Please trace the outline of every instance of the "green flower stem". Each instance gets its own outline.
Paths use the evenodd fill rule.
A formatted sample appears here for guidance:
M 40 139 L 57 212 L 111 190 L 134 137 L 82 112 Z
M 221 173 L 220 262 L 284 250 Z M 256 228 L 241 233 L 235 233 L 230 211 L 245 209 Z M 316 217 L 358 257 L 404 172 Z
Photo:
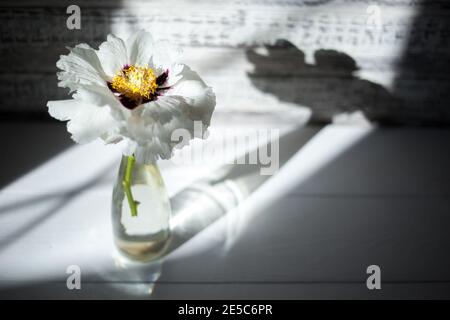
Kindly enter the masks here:
M 137 207 L 139 204 L 139 202 L 134 200 L 131 190 L 131 185 L 132 171 L 134 166 L 135 160 L 134 155 L 133 157 L 132 155 L 127 157 L 127 164 L 124 179 L 122 182 L 123 188 L 124 186 L 124 191 L 126 195 L 130 209 L 131 213 L 131 216 L 136 217 L 138 213 L 137 212 Z

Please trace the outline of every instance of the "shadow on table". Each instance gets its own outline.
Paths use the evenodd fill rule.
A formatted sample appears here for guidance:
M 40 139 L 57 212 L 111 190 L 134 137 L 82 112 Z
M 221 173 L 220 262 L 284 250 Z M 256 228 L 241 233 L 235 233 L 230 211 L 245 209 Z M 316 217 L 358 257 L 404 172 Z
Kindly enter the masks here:
M 1 120 L 0 127 L 0 134 L 3 138 L 0 143 L 1 149 L 4 153 L 0 160 L 1 173 L 0 174 L 0 189 L 19 178 L 26 173 L 63 151 L 74 145 L 66 131 L 66 126 L 62 123 L 50 123 L 31 121 L 11 121 Z
M 184 244 L 218 220 L 226 216 L 227 212 L 238 206 L 268 179 L 271 175 L 260 175 L 262 164 L 230 164 L 222 167 L 207 177 L 196 182 L 179 192 L 170 199 L 173 211 L 172 226 L 172 241 L 167 253 L 169 254 Z M 83 293 L 71 292 L 65 288 L 65 283 L 46 279 L 38 279 L 36 283 L 25 283 L 8 288 L 0 288 L 0 298 L 19 298 L 54 297 L 57 292 L 63 292 L 57 296 L 92 298 L 98 296 L 97 290 L 101 290 L 104 297 L 125 298 L 147 298 L 151 296 L 153 288 L 163 271 L 162 261 L 146 264 L 134 263 L 116 255 L 114 259 L 116 267 L 108 272 L 98 272 L 102 275 L 100 282 L 96 277 L 92 278 L 87 274 L 83 276 Z M 109 172 L 111 168 L 107 168 L 90 181 L 75 189 L 58 194 L 44 196 L 0 207 L 0 214 L 9 212 L 21 206 L 25 206 L 55 198 L 59 199 L 55 205 L 50 209 L 11 234 L 0 242 L 0 251 L 6 247 L 15 240 L 43 222 L 62 207 L 82 190 L 99 182 L 105 173 Z M 321 128 L 309 127 L 294 130 L 280 137 L 277 142 L 280 148 L 279 166 L 281 166 L 304 144 Z M 266 148 L 274 153 L 273 140 L 245 154 L 239 160 L 246 159 L 258 153 L 261 148 Z
M 260 170 L 266 166 L 260 164 L 248 164 L 248 159 L 256 158 L 261 149 L 268 150 L 272 153 L 276 152 L 274 148 L 275 142 L 279 147 L 279 167 L 283 166 L 289 159 L 319 131 L 321 127 L 310 126 L 296 129 L 280 137 L 277 141 L 273 140 L 261 145 L 237 159 L 235 164 L 226 164 L 205 178 L 195 182 L 175 195 L 171 198 L 172 214 L 171 226 L 172 230 L 172 241 L 168 251 L 172 252 L 212 224 L 226 215 L 229 211 L 238 206 L 266 181 L 272 175 L 262 175 Z
M 246 298 L 334 298 L 344 295 L 352 298 L 371 297 L 365 286 L 367 265 L 374 261 L 385 267 L 383 275 L 386 286 L 392 285 L 391 290 L 381 292 L 383 297 L 448 297 L 448 293 L 439 292 L 439 281 L 445 281 L 450 261 L 444 253 L 450 245 L 448 230 L 450 223 L 448 213 L 448 184 L 450 173 L 445 165 L 450 159 L 450 153 L 438 146 L 444 145 L 450 133 L 438 130 L 428 132 L 389 129 L 374 131 L 347 147 L 313 171 L 306 178 L 293 169 L 289 200 L 302 199 L 294 205 L 286 205 L 281 199 L 258 211 L 247 224 L 238 245 L 232 247 L 225 255 L 221 254 L 221 247 L 209 243 L 215 235 L 210 233 L 201 239 L 207 248 L 197 248 L 164 264 L 161 276 L 155 283 L 149 280 L 150 270 L 142 270 L 133 275 L 117 270 L 115 277 L 105 276 L 101 261 L 94 275 L 83 274 L 82 291 L 67 290 L 62 280 L 41 279 L 0 288 L 0 298 L 150 298 L 147 289 L 155 285 L 151 298 Z M 210 211 L 186 212 L 185 227 L 173 233 L 179 238 L 171 250 L 175 250 L 207 228 L 208 222 L 199 227 L 196 221 L 210 216 Z M 281 138 L 280 153 L 282 159 L 290 158 L 315 132 L 303 127 Z M 247 171 L 245 167 L 231 165 L 229 169 L 220 174 L 217 179 L 208 179 L 211 189 L 229 180 L 238 186 L 239 177 L 248 182 L 258 168 Z M 413 281 L 430 284 L 427 293 L 406 291 L 394 285 L 399 281 Z M 216 221 L 222 223 L 226 213 L 218 204 L 208 226 Z M 207 199 L 195 189 L 191 192 L 198 196 L 186 198 L 212 203 L 221 199 Z M 257 184 L 245 184 L 249 190 L 257 190 L 267 179 Z M 175 218 L 186 211 L 174 205 Z M 349 285 L 361 287 L 365 290 L 349 292 Z M 309 166 L 300 165 L 299 171 L 309 170 Z M 303 160 L 315 161 L 306 154 Z M 172 199 L 177 198 L 186 192 L 187 188 Z M 195 204 L 186 202 L 187 208 Z
M 441 147 L 450 135 L 450 131 L 434 130 L 407 130 L 385 129 L 371 131 L 349 145 L 344 143 L 349 136 L 345 134 L 339 149 L 323 162 L 307 151 L 298 163 L 298 171 L 290 162 L 289 173 L 280 171 L 289 186 L 286 196 L 261 207 L 248 218 L 237 242 L 224 254 L 222 245 L 228 222 L 222 219 L 208 229 L 214 231 L 199 235 L 199 241 L 168 261 L 154 291 L 154 298 L 244 298 L 246 294 L 256 299 L 324 297 L 328 294 L 334 297 L 344 294 L 351 284 L 361 288 L 361 298 L 371 293 L 365 289 L 366 267 L 375 261 L 384 268 L 383 283 L 392 282 L 392 292 L 382 290 L 383 297 L 428 296 L 419 292 L 412 293 L 394 285 L 400 281 L 431 284 L 427 295 L 446 296 L 440 291 L 438 281 L 444 283 L 448 280 L 447 271 L 450 260 L 443 252 L 450 247 L 448 206 L 449 202 L 448 184 L 450 172 L 444 165 L 450 158 L 450 153 Z M 307 161 L 317 161 L 321 164 L 313 170 Z M 277 180 L 279 188 L 284 181 Z
M 51 201 L 51 206 L 42 212 L 33 216 L 32 218 L 15 225 L 11 226 L 12 231 L 9 232 L 0 239 L 0 252 L 3 250 L 15 241 L 43 223 L 68 204 L 77 196 L 82 192 L 100 183 L 108 173 L 110 173 L 114 165 L 108 165 L 89 180 L 71 189 L 60 192 L 27 198 L 4 204 L 0 206 L 0 219 L 4 219 L 7 214 L 17 214 L 17 210 L 23 207 L 30 207 L 40 205 L 38 204 Z
M 357 74 L 360 68 L 352 57 L 345 53 L 335 50 L 321 49 L 314 52 L 314 63 L 310 64 L 306 62 L 304 52 L 287 40 L 279 39 L 272 45 L 266 45 L 261 48 L 247 49 L 246 54 L 248 59 L 254 68 L 248 75 L 253 85 L 262 92 L 273 95 L 281 101 L 295 104 L 301 107 L 305 107 L 311 110 L 310 124 L 329 124 L 336 115 L 361 111 L 368 120 L 384 125 L 393 125 L 414 123 L 415 119 L 411 119 L 408 113 L 404 111 L 403 101 L 391 93 L 382 85 L 360 78 Z M 264 48 L 265 52 L 257 51 Z

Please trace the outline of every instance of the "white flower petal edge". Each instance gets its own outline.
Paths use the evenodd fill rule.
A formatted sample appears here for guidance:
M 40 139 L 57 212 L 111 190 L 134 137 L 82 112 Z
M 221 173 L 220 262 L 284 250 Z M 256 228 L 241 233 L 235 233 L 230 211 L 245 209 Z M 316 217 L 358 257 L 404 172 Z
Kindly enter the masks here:
M 129 62 L 126 45 L 123 40 L 113 35 L 108 35 L 107 41 L 102 43 L 99 47 L 97 54 L 102 66 L 105 73 L 108 77 L 110 79 Z
M 197 73 L 193 71 L 185 65 L 179 76 L 180 79 L 168 93 L 168 95 L 180 96 L 185 98 L 190 110 L 190 118 L 193 120 L 202 121 L 204 125 L 209 126 L 213 111 L 214 111 L 216 100 L 215 95 L 211 87 L 208 87 L 198 75 Z
M 99 59 L 95 50 L 90 47 L 86 44 L 81 44 L 72 48 L 68 48 L 71 52 L 67 55 L 62 55 L 56 65 L 56 66 L 63 71 L 57 73 L 60 87 L 65 87 L 69 88 L 71 92 L 79 88 L 80 85 L 87 84 L 94 84 L 104 86 L 104 84 L 106 77 Z
M 72 134 L 72 139 L 78 143 L 82 144 L 90 142 L 101 136 L 105 140 L 109 139 L 114 133 L 116 126 L 115 120 L 111 117 L 108 106 L 100 107 L 75 100 L 63 100 L 61 101 L 52 101 L 48 102 L 48 107 L 50 115 L 56 119 L 64 121 L 69 120 L 67 127 L 68 131 Z
M 155 44 L 153 39 L 151 35 L 147 32 L 141 30 L 129 38 L 128 38 L 126 43 L 128 50 L 128 64 L 134 64 L 144 66 L 148 65 L 149 66 L 153 65 L 151 60 L 155 50 Z
M 73 47 L 68 55 L 61 57 L 56 66 L 63 71 L 58 72 L 59 86 L 66 87 L 75 92 L 72 100 L 49 101 L 47 105 L 51 116 L 62 121 L 68 121 L 67 129 L 77 143 L 87 143 L 99 137 L 107 144 L 122 141 L 125 155 L 134 155 L 139 163 L 149 163 L 157 160 L 170 158 L 175 147 L 181 147 L 189 141 L 172 141 L 172 133 L 177 129 L 187 130 L 194 137 L 202 138 L 210 123 L 216 102 L 213 90 L 204 83 L 196 72 L 180 62 L 181 50 L 164 41 L 154 41 L 149 32 L 139 31 L 125 41 L 112 35 L 107 36 L 107 41 L 100 45 L 99 50 L 95 50 L 84 44 Z M 152 68 L 157 76 L 167 71 L 168 76 L 164 86 L 168 89 L 154 100 L 137 106 L 133 109 L 126 109 L 108 87 L 108 82 L 126 65 L 136 65 Z M 200 132 L 196 132 L 194 122 L 202 123 Z

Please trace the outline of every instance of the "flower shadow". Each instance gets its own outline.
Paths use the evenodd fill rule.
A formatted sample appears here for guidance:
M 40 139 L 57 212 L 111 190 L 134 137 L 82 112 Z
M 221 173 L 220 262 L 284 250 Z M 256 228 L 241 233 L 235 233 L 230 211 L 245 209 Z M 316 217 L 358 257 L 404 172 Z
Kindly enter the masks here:
M 343 113 L 362 112 L 367 119 L 382 125 L 393 125 L 414 123 L 417 119 L 411 118 L 404 112 L 404 102 L 381 85 L 361 78 L 357 74 L 359 68 L 355 60 L 345 53 L 335 50 L 321 49 L 314 52 L 314 63 L 306 63 L 305 58 L 305 53 L 293 44 L 285 39 L 279 39 L 272 45 L 264 45 L 265 53 L 261 53 L 255 48 L 247 49 L 246 56 L 255 69 L 247 74 L 254 86 L 261 91 L 275 96 L 281 101 L 295 104 L 301 107 L 308 107 L 311 111 L 310 124 L 326 124 L 332 122 L 333 118 Z

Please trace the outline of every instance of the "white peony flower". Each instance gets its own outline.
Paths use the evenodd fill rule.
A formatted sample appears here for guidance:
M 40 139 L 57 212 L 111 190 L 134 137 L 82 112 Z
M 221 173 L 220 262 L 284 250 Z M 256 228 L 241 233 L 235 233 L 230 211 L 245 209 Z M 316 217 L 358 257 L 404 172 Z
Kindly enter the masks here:
M 124 155 L 133 155 L 140 163 L 149 163 L 161 158 L 166 159 L 171 157 L 173 148 L 180 143 L 171 141 L 171 134 L 176 129 L 187 129 L 194 138 L 194 121 L 200 121 L 203 127 L 201 131 L 205 132 L 209 124 L 215 105 L 215 95 L 212 89 L 206 85 L 198 75 L 187 66 L 179 62 L 180 51 L 165 42 L 156 42 L 148 32 L 140 31 L 125 41 L 113 35 L 109 35 L 96 51 L 85 43 L 70 49 L 70 54 L 61 56 L 56 65 L 61 70 L 58 74 L 59 86 L 69 88 L 73 99 L 57 101 L 49 101 L 47 105 L 51 116 L 59 120 L 68 121 L 67 128 L 76 142 L 85 144 L 100 137 L 107 144 L 121 142 L 125 144 Z

